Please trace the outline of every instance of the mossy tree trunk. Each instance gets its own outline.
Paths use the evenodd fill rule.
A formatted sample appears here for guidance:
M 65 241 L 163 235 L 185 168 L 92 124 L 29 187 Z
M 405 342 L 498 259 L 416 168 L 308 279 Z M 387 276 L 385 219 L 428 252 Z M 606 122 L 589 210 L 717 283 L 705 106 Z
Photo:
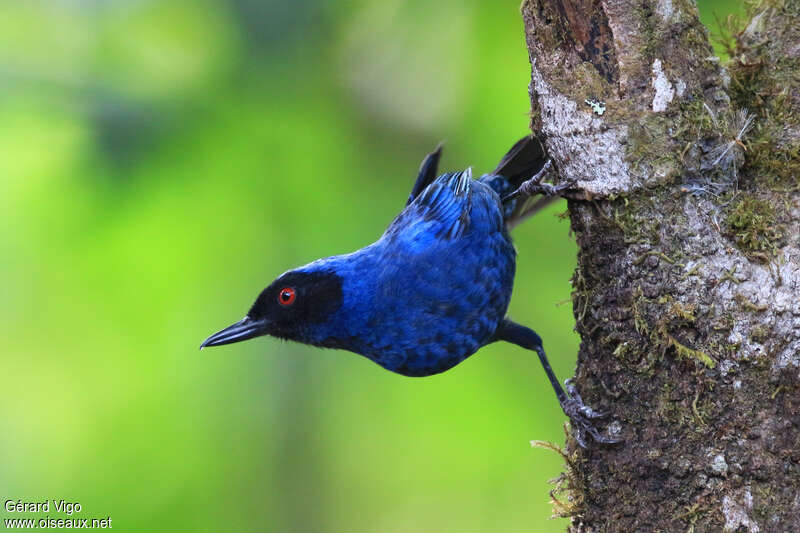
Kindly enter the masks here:
M 569 437 L 567 444 L 568 471 L 562 477 L 558 512 L 572 516 L 571 531 L 750 531 L 800 531 L 800 0 L 761 0 L 750 7 L 749 20 L 731 35 L 729 64 L 717 61 L 692 0 L 525 0 L 522 9 L 532 67 L 533 130 L 543 136 L 557 172 L 553 179 L 573 181 L 569 204 L 571 222 L 580 250 L 573 280 L 576 327 L 582 338 L 575 383 L 587 404 L 611 412 L 606 430 L 624 437 L 623 444 L 582 449 Z

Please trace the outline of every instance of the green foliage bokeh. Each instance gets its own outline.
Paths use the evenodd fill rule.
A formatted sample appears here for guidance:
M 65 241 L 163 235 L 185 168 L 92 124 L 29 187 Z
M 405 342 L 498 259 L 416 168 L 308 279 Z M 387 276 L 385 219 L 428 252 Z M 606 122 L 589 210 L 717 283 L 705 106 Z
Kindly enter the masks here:
M 110 516 L 122 531 L 297 531 L 308 532 L 561 531 L 565 522 L 549 520 L 548 480 L 561 472 L 560 457 L 528 445 L 530 439 L 563 442 L 563 416 L 535 355 L 508 345 L 491 345 L 448 373 L 424 379 L 410 379 L 388 373 L 360 356 L 263 339 L 199 352 L 196 347 L 209 334 L 240 318 L 259 291 L 284 270 L 320 257 L 351 251 L 375 240 L 403 205 L 423 155 L 445 138 L 444 170 L 474 165 L 476 173 L 488 171 L 528 126 L 530 72 L 517 2 L 360 0 L 355 2 L 223 0 L 52 1 L 0 2 L 0 253 L 4 303 L 1 307 L 3 385 L 0 391 L 0 496 L 27 501 L 64 498 L 82 504 L 81 517 Z M 576 248 L 559 204 L 514 231 L 520 261 L 511 314 L 543 335 L 555 372 L 563 379 L 573 372 L 578 344 L 569 297 Z M 707 23 L 737 6 L 706 0 L 699 6 Z

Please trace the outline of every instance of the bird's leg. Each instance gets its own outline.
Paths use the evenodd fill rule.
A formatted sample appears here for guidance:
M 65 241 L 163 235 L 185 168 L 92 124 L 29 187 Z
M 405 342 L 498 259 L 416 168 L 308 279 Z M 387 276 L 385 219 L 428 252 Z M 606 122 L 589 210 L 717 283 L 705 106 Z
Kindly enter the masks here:
M 541 338 L 532 330 L 508 320 L 503 320 L 494 336 L 494 340 L 503 340 L 537 352 L 543 367 L 549 379 L 564 413 L 569 417 L 575 430 L 575 437 L 580 446 L 586 448 L 585 434 L 588 433 L 597 443 L 612 444 L 621 441 L 602 434 L 592 425 L 592 420 L 604 417 L 607 413 L 596 411 L 583 403 L 581 398 L 571 381 L 567 380 L 565 384 L 567 388 L 566 393 L 551 368 L 543 347 Z
M 570 183 L 563 183 L 558 185 L 542 182 L 542 180 L 552 164 L 552 160 L 548 159 L 541 169 L 532 177 L 524 182 L 513 192 L 502 198 L 502 204 L 519 197 L 526 199 L 534 195 L 539 194 L 546 196 L 554 196 L 567 189 L 573 185 Z

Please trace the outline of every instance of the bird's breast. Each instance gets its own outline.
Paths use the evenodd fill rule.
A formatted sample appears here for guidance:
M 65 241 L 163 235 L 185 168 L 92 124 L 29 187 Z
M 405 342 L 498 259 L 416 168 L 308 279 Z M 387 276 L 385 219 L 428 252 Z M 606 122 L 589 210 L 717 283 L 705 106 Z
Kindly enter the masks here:
M 426 246 L 409 250 L 396 242 L 386 243 L 379 253 L 367 276 L 372 279 L 368 282 L 361 281 L 362 290 L 368 285 L 369 298 L 353 303 L 357 309 L 353 313 L 361 321 L 351 349 L 366 356 L 389 370 L 409 376 L 422 376 L 442 372 L 459 363 L 489 341 L 506 312 L 512 293 L 516 254 L 507 235 L 503 230 L 489 233 L 468 232 L 458 239 L 433 241 Z

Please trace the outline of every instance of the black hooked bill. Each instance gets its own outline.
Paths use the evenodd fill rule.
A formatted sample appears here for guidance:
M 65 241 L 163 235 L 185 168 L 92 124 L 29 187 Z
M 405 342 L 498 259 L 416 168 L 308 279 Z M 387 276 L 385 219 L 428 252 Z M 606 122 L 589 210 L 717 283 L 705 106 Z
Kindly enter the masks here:
M 266 333 L 266 328 L 267 324 L 265 320 L 252 319 L 248 316 L 238 322 L 210 336 L 200 345 L 200 349 L 210 346 L 218 346 L 242 341 L 260 336 Z

